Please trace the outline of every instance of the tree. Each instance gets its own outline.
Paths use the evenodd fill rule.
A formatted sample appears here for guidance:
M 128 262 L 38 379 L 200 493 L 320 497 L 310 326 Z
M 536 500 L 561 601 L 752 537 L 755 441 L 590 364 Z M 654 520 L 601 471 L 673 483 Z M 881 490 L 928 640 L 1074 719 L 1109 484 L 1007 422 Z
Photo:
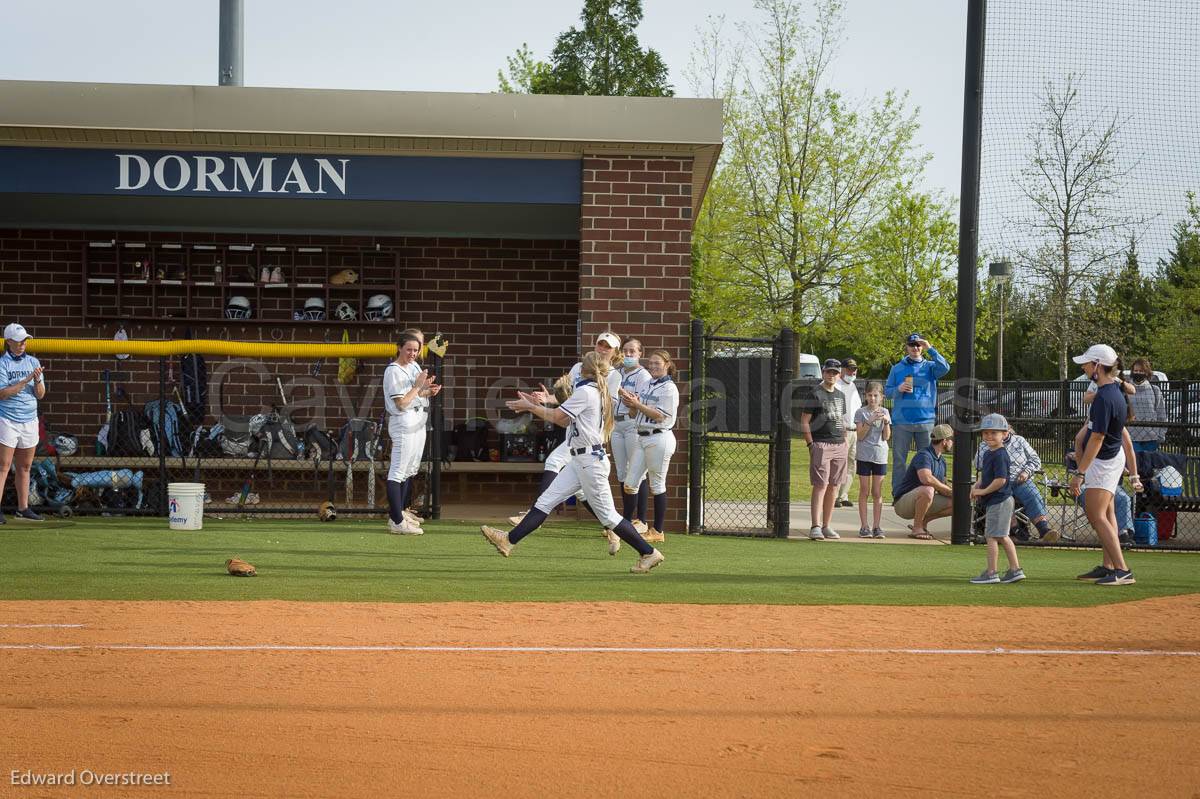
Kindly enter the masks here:
M 862 244 L 862 259 L 852 278 L 844 280 L 837 299 L 825 316 L 826 332 L 831 347 L 841 346 L 875 371 L 897 361 L 904 335 L 916 330 L 948 352 L 954 341 L 958 230 L 951 204 L 932 194 L 917 192 L 906 184 L 895 186 L 884 216 L 866 232 Z
M 719 186 L 719 222 L 702 241 L 702 269 L 717 264 L 725 277 L 745 293 L 754 317 L 745 324 L 769 331 L 787 324 L 802 335 L 830 308 L 843 281 L 862 260 L 865 235 L 886 211 L 894 184 L 907 182 L 920 171 L 925 159 L 913 156 L 915 116 L 905 110 L 905 99 L 888 92 L 881 100 L 850 104 L 826 83 L 840 35 L 842 4 L 839 0 L 815 0 L 810 23 L 805 8 L 795 0 L 759 0 L 754 4 L 762 19 L 757 27 L 742 27 L 750 64 L 733 63 L 734 80 L 727 102 L 726 145 L 712 185 Z M 711 211 L 716 202 L 711 190 L 705 208 Z
M 1160 262 L 1161 288 L 1159 299 L 1162 310 L 1159 317 L 1163 322 L 1157 326 L 1153 346 L 1155 364 L 1172 376 L 1200 377 L 1200 349 L 1195 345 L 1200 338 L 1200 210 L 1194 193 L 1189 193 L 1185 219 L 1175 225 L 1173 230 L 1174 248 L 1165 261 Z
M 1159 310 L 1160 288 L 1158 279 L 1143 274 L 1138 257 L 1136 238 L 1130 237 L 1125 255 L 1125 263 L 1118 272 L 1100 277 L 1095 289 L 1095 301 L 1081 308 L 1083 319 L 1097 332 L 1103 331 L 1102 337 L 1119 345 L 1121 351 L 1134 356 L 1151 354 L 1155 336 L 1151 335 Z
M 499 73 L 500 91 L 542 94 L 618 96 L 673 96 L 666 64 L 655 50 L 642 48 L 635 32 L 643 16 L 641 0 L 586 0 L 580 16 L 581 28 L 572 27 L 558 37 L 548 63 L 536 60 L 525 44 L 508 60 L 509 76 Z
M 1119 213 L 1114 202 L 1136 162 L 1123 162 L 1118 145 L 1121 121 L 1115 116 L 1104 122 L 1105 111 L 1086 118 L 1080 97 L 1078 76 L 1068 74 L 1061 89 L 1047 81 L 1040 97 L 1043 115 L 1028 134 L 1032 152 L 1029 164 L 1020 172 L 1019 188 L 1033 208 L 1027 218 L 1015 221 L 1032 243 L 1018 251 L 1018 263 L 1035 289 L 1044 295 L 1046 303 L 1040 326 L 1056 352 L 1060 380 L 1068 378 L 1068 351 L 1079 345 L 1088 331 L 1084 309 L 1093 296 L 1098 282 L 1119 264 L 1127 241 L 1142 221 Z

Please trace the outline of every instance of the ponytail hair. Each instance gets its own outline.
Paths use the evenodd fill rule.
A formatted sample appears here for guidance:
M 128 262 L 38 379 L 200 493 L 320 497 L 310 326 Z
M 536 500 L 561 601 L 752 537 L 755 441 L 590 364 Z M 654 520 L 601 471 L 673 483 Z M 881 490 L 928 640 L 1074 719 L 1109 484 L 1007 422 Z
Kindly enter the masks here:
M 600 398 L 602 419 L 602 441 L 607 442 L 611 435 L 614 424 L 614 406 L 608 390 L 607 379 L 612 367 L 609 359 L 594 351 L 585 354 L 582 360 L 581 376 L 593 378 L 597 387 Z
M 657 357 L 664 361 L 667 369 L 667 373 L 670 378 L 675 379 L 677 372 L 676 368 L 670 355 L 666 350 L 660 349 L 649 351 L 648 357 Z

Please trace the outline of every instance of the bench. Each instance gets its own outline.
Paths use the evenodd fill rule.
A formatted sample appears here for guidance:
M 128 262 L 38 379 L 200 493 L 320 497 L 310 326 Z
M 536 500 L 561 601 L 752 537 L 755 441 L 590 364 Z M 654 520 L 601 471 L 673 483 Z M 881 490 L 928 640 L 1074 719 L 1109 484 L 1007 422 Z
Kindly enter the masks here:
M 1144 493 L 1135 496 L 1134 515 L 1146 513 L 1154 514 L 1158 520 L 1160 540 L 1179 540 L 1179 531 L 1175 524 L 1175 513 L 1200 513 L 1200 457 L 1157 452 L 1143 452 L 1137 454 L 1139 475 L 1145 487 Z M 1156 471 L 1168 465 L 1175 467 L 1183 476 L 1182 494 L 1178 496 L 1163 496 L 1153 481 Z

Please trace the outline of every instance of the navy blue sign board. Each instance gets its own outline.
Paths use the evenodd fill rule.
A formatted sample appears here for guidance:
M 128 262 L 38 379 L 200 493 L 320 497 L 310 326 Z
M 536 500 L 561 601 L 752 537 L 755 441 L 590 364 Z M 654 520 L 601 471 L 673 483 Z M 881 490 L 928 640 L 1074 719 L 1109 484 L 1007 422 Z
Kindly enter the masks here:
M 152 196 L 424 202 L 551 205 L 578 205 L 581 201 L 581 161 L 562 159 L 333 155 L 161 150 L 0 147 L 0 193 L 63 195 Z

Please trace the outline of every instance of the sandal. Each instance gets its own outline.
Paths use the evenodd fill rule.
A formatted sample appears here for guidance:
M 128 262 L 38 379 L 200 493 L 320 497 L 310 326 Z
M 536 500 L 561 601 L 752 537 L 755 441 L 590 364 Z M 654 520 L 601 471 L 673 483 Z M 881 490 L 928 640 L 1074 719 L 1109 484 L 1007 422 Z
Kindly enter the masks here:
M 911 539 L 922 540 L 933 540 L 933 536 L 927 532 L 910 532 L 907 537 Z

